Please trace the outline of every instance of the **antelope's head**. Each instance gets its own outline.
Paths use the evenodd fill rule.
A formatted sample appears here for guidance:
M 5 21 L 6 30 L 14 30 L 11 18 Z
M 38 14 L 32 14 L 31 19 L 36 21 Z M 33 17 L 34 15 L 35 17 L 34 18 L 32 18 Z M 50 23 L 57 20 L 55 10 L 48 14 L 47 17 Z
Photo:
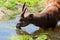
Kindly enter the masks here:
M 19 23 L 17 23 L 16 28 L 20 29 L 20 27 L 24 27 L 31 23 L 32 20 L 33 18 L 33 14 L 29 14 L 29 15 L 27 15 L 27 16 L 25 15 L 25 13 L 27 9 L 27 7 L 24 6 L 26 5 L 26 2 L 24 4 L 22 8 L 22 12 L 20 16 Z M 26 17 L 25 16 L 26 16 Z

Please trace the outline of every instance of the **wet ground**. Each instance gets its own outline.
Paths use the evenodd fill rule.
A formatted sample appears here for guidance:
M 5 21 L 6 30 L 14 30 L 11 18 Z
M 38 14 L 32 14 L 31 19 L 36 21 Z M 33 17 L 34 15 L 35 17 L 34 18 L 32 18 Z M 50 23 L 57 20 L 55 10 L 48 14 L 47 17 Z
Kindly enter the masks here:
M 0 21 L 0 40 L 11 40 L 8 38 L 12 36 L 15 36 L 15 35 L 23 35 L 23 34 L 28 34 L 29 35 L 30 34 L 31 35 L 32 34 L 32 36 L 35 36 L 43 32 L 41 30 L 38 30 L 39 28 L 31 24 L 30 24 L 30 27 L 28 27 L 29 25 L 28 26 L 26 26 L 26 28 L 21 28 L 22 30 L 25 30 L 26 32 L 23 32 L 19 30 L 18 29 L 16 30 L 16 27 L 15 27 L 18 21 L 18 16 L 15 19 L 12 20 L 9 20 L 9 21 Z M 54 32 L 53 31 L 44 32 L 44 33 L 48 33 L 49 36 L 51 38 L 51 40 L 60 40 L 60 27 L 56 27 L 56 28 Z M 38 31 L 35 32 L 33 31 L 38 30 Z M 33 28 L 31 29 L 31 28 Z M 32 27 L 33 26 L 33 27 Z M 29 28 L 30 28 L 30 29 Z M 33 30 L 32 30 L 33 29 Z M 34 33 L 33 32 L 34 32 Z

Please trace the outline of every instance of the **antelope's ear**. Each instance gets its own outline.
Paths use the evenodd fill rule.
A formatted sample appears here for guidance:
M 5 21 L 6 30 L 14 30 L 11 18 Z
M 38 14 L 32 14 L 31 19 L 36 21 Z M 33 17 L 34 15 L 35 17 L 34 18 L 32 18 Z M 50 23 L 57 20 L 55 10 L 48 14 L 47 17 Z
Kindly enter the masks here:
M 21 16 L 22 17 L 24 18 L 24 15 L 27 8 L 25 7 L 26 3 L 26 2 L 23 4 Z
M 21 15 L 21 17 L 23 17 L 24 19 L 24 15 L 27 8 L 25 8 Z
M 22 12 L 23 12 L 25 8 L 26 3 L 25 1 L 22 8 Z

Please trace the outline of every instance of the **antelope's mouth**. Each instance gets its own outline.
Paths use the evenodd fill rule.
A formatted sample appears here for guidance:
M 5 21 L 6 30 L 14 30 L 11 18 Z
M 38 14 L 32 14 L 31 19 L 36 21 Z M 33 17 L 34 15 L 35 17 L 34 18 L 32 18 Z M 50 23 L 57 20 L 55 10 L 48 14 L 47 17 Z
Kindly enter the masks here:
M 21 29 L 21 27 L 24 27 L 28 25 L 28 23 L 17 23 L 16 28 Z

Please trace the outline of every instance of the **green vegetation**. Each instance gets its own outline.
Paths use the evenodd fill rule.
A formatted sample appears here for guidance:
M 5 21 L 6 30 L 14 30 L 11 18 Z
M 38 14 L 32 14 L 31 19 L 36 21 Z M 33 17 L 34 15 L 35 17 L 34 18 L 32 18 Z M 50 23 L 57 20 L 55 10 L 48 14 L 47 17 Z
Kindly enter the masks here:
M 12 40 L 33 40 L 31 36 L 27 35 L 21 35 L 19 36 L 13 36 L 9 39 Z
M 34 40 L 33 37 L 32 37 L 28 35 L 22 35 L 18 36 L 13 36 L 9 39 L 12 40 Z M 38 36 L 35 40 L 48 40 L 48 36 L 46 34 L 42 34 Z
M 48 40 L 49 39 L 47 35 L 48 34 L 42 33 L 38 36 L 37 40 Z
M 43 5 L 45 4 L 45 1 L 43 0 L 0 0 L 0 6 L 3 6 L 9 9 L 15 9 L 15 7 L 17 3 L 21 3 L 21 4 L 25 2 L 28 3 L 25 5 L 29 6 L 32 6 Z
M 37 5 L 41 3 L 42 4 L 44 4 L 44 1 L 42 0 L 19 0 L 17 1 L 22 3 L 26 2 L 27 4 L 27 6 L 32 6 Z
M 0 6 L 3 6 L 9 9 L 14 9 L 15 8 L 16 0 L 0 0 Z
M 17 12 L 15 13 L 11 14 L 13 15 L 8 15 L 11 17 L 8 19 L 14 19 L 16 16 L 17 15 L 21 13 Z
M 5 7 L 3 8 L 4 11 L 4 8 L 6 8 L 8 12 L 8 10 L 11 10 L 11 11 L 22 12 L 17 10 L 19 10 L 19 8 L 22 8 L 23 3 L 26 2 L 26 5 L 28 7 L 28 12 L 30 12 L 30 13 L 37 13 L 42 11 L 45 6 L 45 1 L 44 0 L 0 0 L 0 9 L 1 7 Z M 9 15 L 9 12 L 5 14 L 8 14 L 8 15 L 10 16 L 10 19 L 12 19 L 15 18 L 16 14 L 14 13 L 12 14 L 10 13 Z M 19 14 L 19 13 L 16 13 Z M 19 6 L 19 7 L 18 6 Z M 17 9 L 18 8 L 18 9 Z M 2 10 L 2 9 L 1 9 Z M 20 9 L 21 10 L 21 9 Z M 11 14 L 11 15 L 10 14 Z
M 27 4 L 27 6 L 31 6 L 35 5 L 39 3 L 39 0 L 19 0 L 17 1 L 22 3 L 26 2 Z

